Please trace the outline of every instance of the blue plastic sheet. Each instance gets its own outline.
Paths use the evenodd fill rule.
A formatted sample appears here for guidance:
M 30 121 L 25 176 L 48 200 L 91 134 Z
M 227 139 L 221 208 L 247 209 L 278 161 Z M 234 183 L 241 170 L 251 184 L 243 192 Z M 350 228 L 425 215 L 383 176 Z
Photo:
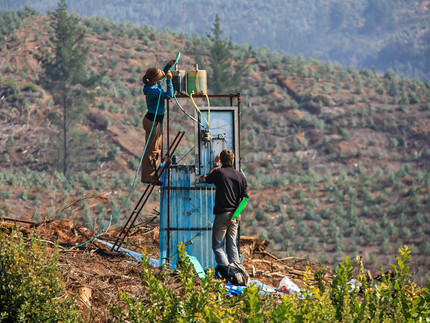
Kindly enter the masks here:
M 236 286 L 230 283 L 227 283 L 226 286 L 226 290 L 227 294 L 231 295 L 232 296 L 236 296 L 244 292 L 244 288 L 247 288 L 243 286 Z
M 142 261 L 142 254 L 123 248 L 120 247 L 117 251 L 125 253 L 139 261 Z M 149 263 L 154 267 L 160 267 L 160 262 L 158 259 L 150 258 L 149 259 Z M 96 239 L 96 241 L 100 242 L 112 248 L 113 244 L 99 239 Z

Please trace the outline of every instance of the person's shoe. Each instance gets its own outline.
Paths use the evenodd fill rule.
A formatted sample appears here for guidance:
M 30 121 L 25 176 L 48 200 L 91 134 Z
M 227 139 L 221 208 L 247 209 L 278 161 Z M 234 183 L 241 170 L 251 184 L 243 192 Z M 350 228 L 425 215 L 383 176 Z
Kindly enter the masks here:
M 157 186 L 161 186 L 162 184 L 161 180 L 157 177 L 159 176 L 154 175 L 152 178 L 151 183 L 152 185 Z
M 151 184 L 155 186 L 161 186 L 163 184 L 162 181 L 158 180 L 153 180 Z
M 154 180 L 153 178 L 149 177 L 145 178 L 142 178 L 141 181 L 142 183 L 147 184 L 151 184 Z

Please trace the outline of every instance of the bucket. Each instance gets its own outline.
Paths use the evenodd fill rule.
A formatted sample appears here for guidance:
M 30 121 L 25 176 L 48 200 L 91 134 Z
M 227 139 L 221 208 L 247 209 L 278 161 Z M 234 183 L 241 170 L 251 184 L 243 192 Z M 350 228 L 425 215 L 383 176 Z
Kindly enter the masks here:
M 194 70 L 188 71 L 187 76 L 187 93 L 190 94 L 194 93 L 195 94 L 207 93 L 207 77 L 206 70 L 199 70 L 198 69 Z
M 186 92 L 186 71 L 184 70 L 173 70 L 171 71 L 172 75 L 172 82 L 174 90 L 177 94 L 181 94 Z

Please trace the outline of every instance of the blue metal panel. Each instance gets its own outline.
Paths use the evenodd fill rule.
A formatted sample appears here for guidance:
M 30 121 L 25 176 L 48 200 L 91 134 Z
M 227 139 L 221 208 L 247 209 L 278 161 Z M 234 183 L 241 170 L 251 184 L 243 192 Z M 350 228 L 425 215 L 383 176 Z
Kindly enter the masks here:
M 203 268 L 214 268 L 216 264 L 212 249 L 212 229 L 214 217 L 213 212 L 215 194 L 215 190 L 214 186 L 205 184 L 197 187 L 195 183 L 195 167 L 190 165 L 179 165 L 171 167 L 169 172 L 165 172 L 162 179 L 163 183 L 167 183 L 167 176 L 170 176 L 170 192 L 168 192 L 168 187 L 163 186 L 161 189 L 160 208 L 160 259 L 162 264 L 169 262 L 171 267 L 175 268 L 178 258 L 177 247 L 180 242 L 184 242 L 189 255 L 195 256 L 199 261 Z M 168 258 L 168 249 L 170 253 L 170 262 Z

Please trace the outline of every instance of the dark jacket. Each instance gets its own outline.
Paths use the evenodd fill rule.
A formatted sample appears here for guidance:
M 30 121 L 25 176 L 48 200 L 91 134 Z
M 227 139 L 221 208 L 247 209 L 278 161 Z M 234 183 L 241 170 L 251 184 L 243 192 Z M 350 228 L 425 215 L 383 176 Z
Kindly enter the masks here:
M 245 176 L 240 172 L 234 169 L 234 167 L 230 165 L 226 165 L 214 170 L 206 177 L 206 183 L 213 184 L 216 186 L 215 204 L 213 211 L 215 215 L 221 214 L 227 212 L 234 211 L 239 204 L 242 198 L 247 197 L 248 199 L 247 182 Z

